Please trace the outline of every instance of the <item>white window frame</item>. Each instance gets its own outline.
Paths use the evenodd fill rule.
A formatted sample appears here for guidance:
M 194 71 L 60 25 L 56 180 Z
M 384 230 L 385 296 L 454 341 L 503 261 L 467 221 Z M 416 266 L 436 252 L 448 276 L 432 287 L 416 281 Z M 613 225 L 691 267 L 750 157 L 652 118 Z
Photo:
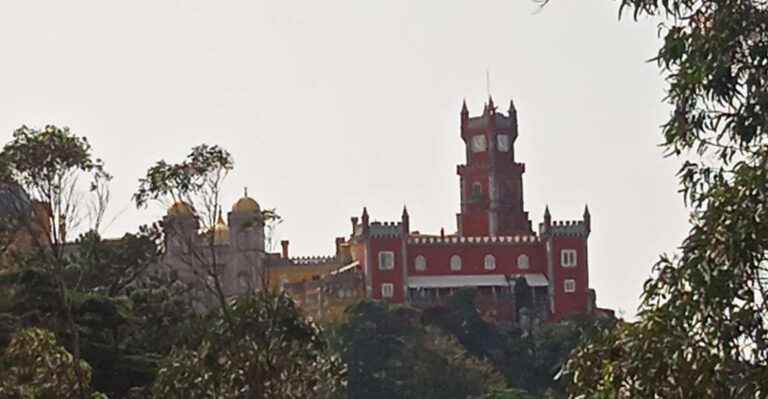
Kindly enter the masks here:
M 525 254 L 522 254 L 517 257 L 517 267 L 522 270 L 525 270 L 530 268 L 530 261 L 529 257 Z
M 382 298 L 390 298 L 394 297 L 394 284 L 392 283 L 382 283 L 381 286 L 381 294 Z
M 576 267 L 578 262 L 577 255 L 577 251 L 574 249 L 562 249 L 561 252 L 561 265 L 565 268 Z
M 576 283 L 574 279 L 566 279 L 563 286 L 565 294 L 566 293 L 575 293 L 576 291 Z
M 463 263 L 462 265 L 463 261 L 459 255 L 452 255 L 450 259 L 450 269 L 453 271 L 459 271 L 462 269 Z
M 427 267 L 427 262 L 426 257 L 422 255 L 418 255 L 414 260 L 414 269 L 417 271 L 425 271 Z
M 495 257 L 491 254 L 487 254 L 484 258 L 484 262 L 483 260 L 485 270 L 495 270 L 496 268 L 496 261 Z
M 509 152 L 510 148 L 510 142 L 509 135 L 503 134 L 499 134 L 495 137 L 497 137 L 497 150 L 500 152 Z
M 378 254 L 379 270 L 394 270 L 395 257 L 393 251 L 380 251 Z M 388 257 L 391 261 L 389 265 L 386 265 L 387 262 L 384 260 Z

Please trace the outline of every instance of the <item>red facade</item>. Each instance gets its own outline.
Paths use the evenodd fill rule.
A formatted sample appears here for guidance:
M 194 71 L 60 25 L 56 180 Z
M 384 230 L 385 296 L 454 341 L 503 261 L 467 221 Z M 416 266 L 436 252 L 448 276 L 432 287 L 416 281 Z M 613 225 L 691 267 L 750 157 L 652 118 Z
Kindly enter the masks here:
M 365 209 L 361 219 L 352 218 L 353 232 L 351 240 L 357 249 L 354 254 L 364 270 L 366 290 L 369 297 L 395 303 L 408 303 L 415 306 L 431 306 L 443 303 L 452 291 L 466 286 L 478 288 L 478 308 L 502 321 L 515 322 L 559 320 L 573 313 L 588 313 L 594 309 L 593 294 L 589 288 L 587 241 L 590 231 L 590 216 L 586 208 L 582 221 L 553 222 L 547 208 L 537 233 L 532 230 L 528 214 L 524 209 L 522 177 L 526 165 L 515 161 L 514 144 L 518 134 L 516 109 L 511 102 L 507 115 L 497 112 L 491 99 L 480 116 L 470 117 L 465 103 L 461 112 L 461 137 L 466 147 L 466 163 L 456 168 L 460 179 L 461 202 L 456 234 L 425 235 L 410 231 L 410 217 L 405 209 L 399 222 L 371 222 Z

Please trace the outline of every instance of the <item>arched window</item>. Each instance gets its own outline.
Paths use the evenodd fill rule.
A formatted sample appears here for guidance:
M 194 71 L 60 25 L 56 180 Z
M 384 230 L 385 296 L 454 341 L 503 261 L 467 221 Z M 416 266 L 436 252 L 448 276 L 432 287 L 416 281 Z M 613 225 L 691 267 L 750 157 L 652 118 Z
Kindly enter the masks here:
M 427 262 L 425 257 L 421 255 L 420 255 L 416 257 L 414 262 L 415 270 L 419 271 L 423 271 L 426 270 Z
M 523 254 L 518 256 L 517 261 L 517 265 L 519 269 L 528 269 L 529 267 L 529 259 L 527 255 Z
M 474 197 L 478 197 L 482 196 L 483 191 L 482 184 L 479 182 L 474 182 L 472 186 L 472 193 Z
M 453 255 L 450 260 L 450 269 L 456 271 L 461 270 L 462 266 L 462 260 L 460 256 L 458 255 Z
M 484 266 L 486 270 L 494 270 L 496 267 L 496 263 L 495 258 L 493 255 L 489 254 L 485 256 L 484 261 Z

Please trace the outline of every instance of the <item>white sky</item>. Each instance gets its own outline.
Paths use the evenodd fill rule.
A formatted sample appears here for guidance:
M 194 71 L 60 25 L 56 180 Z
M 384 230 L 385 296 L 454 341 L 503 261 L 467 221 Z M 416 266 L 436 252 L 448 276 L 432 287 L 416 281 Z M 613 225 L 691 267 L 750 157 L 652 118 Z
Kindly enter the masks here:
M 334 237 L 350 234 L 350 218 L 367 205 L 373 219 L 397 220 L 405 202 L 410 212 L 412 228 L 423 232 L 454 231 L 459 198 L 455 165 L 463 162 L 463 144 L 459 137 L 459 114 L 462 98 L 466 98 L 472 115 L 480 113 L 486 96 L 486 69 L 491 70 L 491 93 L 502 111 L 513 97 L 519 112 L 518 160 L 526 163 L 525 204 L 537 226 L 547 202 L 555 219 L 578 219 L 587 202 L 594 218 L 590 245 L 590 284 L 598 290 L 598 304 L 634 313 L 644 280 L 661 252 L 673 251 L 687 232 L 687 216 L 677 189 L 677 160 L 661 158 L 659 127 L 669 109 L 660 103 L 665 85 L 655 65 L 646 63 L 659 45 L 654 22 L 617 21 L 617 3 L 606 0 L 555 0 L 539 13 L 535 4 L 526 0 L 408 1 L 404 0 L 194 1 L 137 0 L 132 2 L 28 0 L 0 4 L 0 137 L 7 140 L 19 125 L 60 124 L 88 137 L 115 177 L 110 215 L 117 217 L 105 233 L 113 237 L 162 216 L 163 209 L 135 210 L 129 201 L 138 179 L 155 160 L 179 161 L 194 144 L 221 144 L 233 153 L 237 167 L 227 183 L 226 202 L 235 202 L 245 185 L 263 207 L 275 207 L 284 218 L 277 238 L 289 238 L 294 255 L 332 254 Z

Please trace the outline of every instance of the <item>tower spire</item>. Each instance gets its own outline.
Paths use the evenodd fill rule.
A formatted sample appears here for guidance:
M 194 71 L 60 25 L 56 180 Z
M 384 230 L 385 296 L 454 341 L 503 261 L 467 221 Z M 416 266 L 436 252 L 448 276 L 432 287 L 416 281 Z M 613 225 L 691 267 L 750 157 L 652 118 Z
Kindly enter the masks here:
M 409 215 L 407 209 L 407 208 L 404 204 L 401 220 L 403 228 L 403 233 L 404 233 L 406 237 L 410 232 L 410 226 Z
M 585 224 L 587 231 L 588 235 L 591 231 L 591 215 L 588 208 L 588 205 L 585 204 L 585 207 L 583 216 L 583 220 Z
M 490 70 L 488 69 L 486 69 L 486 82 L 487 94 L 489 98 L 491 97 L 490 80 Z

